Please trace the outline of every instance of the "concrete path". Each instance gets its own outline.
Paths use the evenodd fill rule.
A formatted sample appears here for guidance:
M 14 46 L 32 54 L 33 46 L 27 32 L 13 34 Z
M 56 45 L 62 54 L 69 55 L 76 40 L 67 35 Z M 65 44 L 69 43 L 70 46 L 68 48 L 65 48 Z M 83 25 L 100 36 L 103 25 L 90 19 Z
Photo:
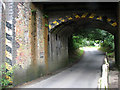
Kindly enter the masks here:
M 101 66 L 103 63 L 104 56 L 103 53 L 97 50 L 93 50 L 95 51 L 85 51 L 85 53 L 82 59 L 76 64 L 72 66 L 72 67 L 65 70 L 53 76 L 51 76 L 51 77 L 41 81 L 37 82 L 33 84 L 25 85 L 18 88 L 97 88 L 97 83 L 100 76 L 101 68 Z

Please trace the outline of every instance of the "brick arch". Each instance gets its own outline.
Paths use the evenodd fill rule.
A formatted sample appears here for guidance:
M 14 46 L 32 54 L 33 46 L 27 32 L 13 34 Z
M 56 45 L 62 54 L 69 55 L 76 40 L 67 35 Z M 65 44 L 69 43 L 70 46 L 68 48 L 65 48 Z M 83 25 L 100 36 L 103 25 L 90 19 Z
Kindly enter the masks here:
M 99 16 L 93 13 L 91 13 L 85 12 L 87 13 L 79 14 L 75 14 L 71 16 L 66 16 L 63 18 L 59 18 L 55 20 L 50 23 L 49 24 L 49 31 L 50 31 L 57 26 L 64 22 L 71 21 L 75 19 L 82 19 L 86 18 L 95 20 L 103 22 L 107 22 L 109 24 L 113 27 L 117 27 L 117 22 L 113 20 L 112 19 L 105 16 Z

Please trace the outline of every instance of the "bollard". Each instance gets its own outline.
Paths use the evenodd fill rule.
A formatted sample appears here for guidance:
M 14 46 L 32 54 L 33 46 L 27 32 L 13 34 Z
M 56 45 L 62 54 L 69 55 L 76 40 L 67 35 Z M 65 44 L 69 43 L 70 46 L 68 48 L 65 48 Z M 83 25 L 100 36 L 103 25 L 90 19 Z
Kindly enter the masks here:
M 107 81 L 108 77 L 107 79 L 108 75 L 107 76 L 108 72 L 107 74 L 108 69 L 107 71 L 107 65 L 105 64 L 103 64 L 102 69 L 103 70 L 102 75 L 102 83 L 101 87 L 104 88 L 108 88 L 108 79 Z
M 107 62 L 107 58 L 104 59 L 105 64 L 102 65 L 102 76 L 103 77 L 99 78 L 98 82 L 98 86 L 96 86 L 100 89 L 98 90 L 101 90 L 101 88 L 106 90 L 107 88 L 108 90 L 108 85 L 109 79 L 108 75 L 109 69 L 109 63 Z

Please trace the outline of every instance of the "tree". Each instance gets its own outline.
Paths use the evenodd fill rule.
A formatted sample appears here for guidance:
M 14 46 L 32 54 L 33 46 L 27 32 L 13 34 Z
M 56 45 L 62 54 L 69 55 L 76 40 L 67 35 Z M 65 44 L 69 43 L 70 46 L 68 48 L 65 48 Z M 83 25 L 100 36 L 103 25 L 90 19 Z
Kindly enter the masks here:
M 72 45 L 74 49 L 76 49 L 80 47 L 87 46 L 94 46 L 94 43 L 100 44 L 101 42 L 101 47 L 105 47 L 110 49 L 108 50 L 112 51 L 110 52 L 114 51 L 114 36 L 106 31 L 99 29 L 89 28 L 91 29 L 87 29 L 81 30 L 80 29 L 79 34 L 75 35 L 77 34 L 73 34 L 72 41 Z

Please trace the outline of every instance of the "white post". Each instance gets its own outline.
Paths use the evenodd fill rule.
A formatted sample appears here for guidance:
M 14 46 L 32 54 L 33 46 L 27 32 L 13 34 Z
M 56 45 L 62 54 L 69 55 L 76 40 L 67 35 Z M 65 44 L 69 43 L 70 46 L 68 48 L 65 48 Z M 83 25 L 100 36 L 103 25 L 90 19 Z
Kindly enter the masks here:
M 107 62 L 107 58 L 104 59 L 105 63 L 105 64 L 102 65 L 102 76 L 98 81 L 98 88 L 100 88 L 101 90 L 101 88 L 106 90 L 107 88 L 108 90 L 108 82 L 109 78 L 108 77 L 109 67 L 109 63 Z

